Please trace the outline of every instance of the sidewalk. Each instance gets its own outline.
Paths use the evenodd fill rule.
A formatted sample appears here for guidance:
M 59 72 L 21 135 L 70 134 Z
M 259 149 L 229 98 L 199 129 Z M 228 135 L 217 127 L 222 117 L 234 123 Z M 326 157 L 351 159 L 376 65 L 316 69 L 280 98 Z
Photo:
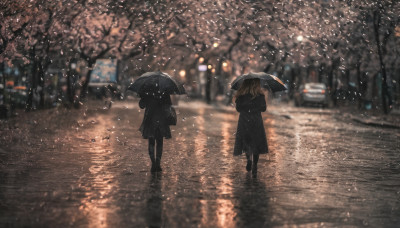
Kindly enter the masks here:
M 393 109 L 390 113 L 386 115 L 380 110 L 359 110 L 355 108 L 351 107 L 338 107 L 338 108 L 345 118 L 349 118 L 356 122 L 367 125 L 372 126 L 379 127 L 396 129 L 400 129 L 400 109 Z
M 348 118 L 358 123 L 378 127 L 396 129 L 400 129 L 400 109 L 393 109 L 390 113 L 386 115 L 380 110 L 358 110 L 357 108 L 348 106 L 337 106 L 339 107 L 330 108 L 326 110 L 338 110 L 336 115 L 340 115 L 342 117 Z M 188 108 L 199 107 L 209 108 L 227 112 L 235 111 L 234 106 L 225 104 L 226 101 L 219 97 L 220 98 L 209 104 L 205 103 L 202 99 L 182 98 L 179 101 L 179 107 L 184 107 Z M 274 101 L 269 101 L 269 106 L 277 105 Z M 288 105 L 293 105 L 290 103 L 285 103 Z

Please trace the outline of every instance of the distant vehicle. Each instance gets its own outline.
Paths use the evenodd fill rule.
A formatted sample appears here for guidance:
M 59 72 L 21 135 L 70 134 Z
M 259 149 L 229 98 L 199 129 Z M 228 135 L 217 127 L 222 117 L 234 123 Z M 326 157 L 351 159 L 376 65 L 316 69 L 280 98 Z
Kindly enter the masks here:
M 300 86 L 298 90 L 295 92 L 294 97 L 295 106 L 302 106 L 308 104 L 313 105 L 311 104 L 321 105 L 324 107 L 328 107 L 328 97 L 326 87 L 326 85 L 322 83 L 304 83 L 306 84 Z

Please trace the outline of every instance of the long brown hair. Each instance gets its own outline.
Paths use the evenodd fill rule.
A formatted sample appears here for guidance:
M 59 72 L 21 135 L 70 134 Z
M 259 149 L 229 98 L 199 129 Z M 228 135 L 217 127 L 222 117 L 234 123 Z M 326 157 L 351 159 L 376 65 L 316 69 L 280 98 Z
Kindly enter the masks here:
M 258 95 L 263 94 L 260 83 L 260 79 L 256 78 L 252 79 L 248 79 L 244 80 L 242 84 L 236 93 L 235 98 L 236 100 L 240 95 L 251 94 L 252 96 L 252 98 L 254 98 Z

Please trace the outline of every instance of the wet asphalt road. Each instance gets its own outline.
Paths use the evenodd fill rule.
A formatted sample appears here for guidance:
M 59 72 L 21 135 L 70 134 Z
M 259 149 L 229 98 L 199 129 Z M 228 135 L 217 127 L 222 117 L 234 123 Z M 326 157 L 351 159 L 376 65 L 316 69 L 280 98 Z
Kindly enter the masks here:
M 27 155 L 9 160 L 2 167 L 0 175 L 0 227 L 326 227 L 400 227 L 400 131 L 361 125 L 345 119 L 338 113 L 328 109 L 270 106 L 267 113 L 263 114 L 271 154 L 260 156 L 258 177 L 253 179 L 245 170 L 245 157 L 232 157 L 232 153 L 238 114 L 230 107 L 217 108 L 197 103 L 181 103 L 178 107 L 178 126 L 172 128 L 173 139 L 165 140 L 162 163 L 163 173 L 151 174 L 146 140 L 141 139 L 138 129 L 143 115 L 134 101 L 114 103 L 110 111 L 94 106 L 76 116 L 63 116 L 63 118 L 76 118 L 75 123 L 61 128 L 54 124 L 35 131 L 17 146 L 0 145 L 3 153 L 22 153 L 28 150 Z

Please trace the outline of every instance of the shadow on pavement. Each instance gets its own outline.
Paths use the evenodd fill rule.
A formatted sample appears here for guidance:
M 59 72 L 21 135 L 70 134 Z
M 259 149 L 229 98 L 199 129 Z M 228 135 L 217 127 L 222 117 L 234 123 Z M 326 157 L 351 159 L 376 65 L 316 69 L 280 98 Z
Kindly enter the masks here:
M 162 183 L 162 174 L 160 173 L 152 173 L 150 179 L 148 189 L 149 193 L 149 197 L 147 200 L 145 208 L 146 213 L 145 211 L 146 222 L 148 227 L 163 227 L 163 221 L 162 217 L 163 205 L 162 193 L 161 189 Z
M 243 178 L 238 177 L 234 178 L 234 187 L 233 191 L 235 199 L 238 199 L 237 206 L 237 218 L 235 219 L 238 227 L 266 227 L 270 225 L 271 218 L 270 217 L 271 215 L 268 202 L 269 202 L 270 198 L 264 182 L 257 178 L 252 178 L 250 172 Z

